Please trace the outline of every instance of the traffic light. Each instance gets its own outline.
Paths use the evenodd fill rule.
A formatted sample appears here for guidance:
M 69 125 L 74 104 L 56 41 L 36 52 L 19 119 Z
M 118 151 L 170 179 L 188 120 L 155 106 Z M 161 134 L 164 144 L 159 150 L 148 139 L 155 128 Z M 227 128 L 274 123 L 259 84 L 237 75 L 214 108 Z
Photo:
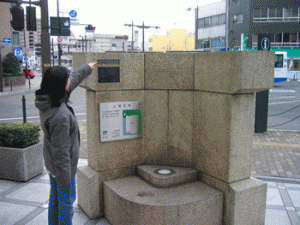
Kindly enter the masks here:
M 36 25 L 36 8 L 34 7 L 28 7 L 27 5 L 26 10 L 26 17 L 27 27 L 27 31 L 35 31 L 37 30 Z
M 14 30 L 19 31 L 25 30 L 24 29 L 24 11 L 22 7 L 18 5 L 13 5 L 10 9 L 10 11 L 12 15 L 12 19 L 11 24 Z
M 91 26 L 93 25 L 87 25 L 89 26 L 85 27 L 85 30 L 88 32 L 94 32 L 96 28 L 96 27 Z

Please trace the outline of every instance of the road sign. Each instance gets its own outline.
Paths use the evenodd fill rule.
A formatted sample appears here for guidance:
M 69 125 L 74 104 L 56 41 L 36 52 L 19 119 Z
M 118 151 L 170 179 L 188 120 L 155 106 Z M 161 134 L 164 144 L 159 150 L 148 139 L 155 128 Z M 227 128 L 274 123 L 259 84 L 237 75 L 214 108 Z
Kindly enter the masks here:
M 64 39 L 60 36 L 59 35 L 57 39 L 59 41 L 57 42 L 62 42 L 63 40 Z
M 72 18 L 76 18 L 77 16 L 77 12 L 75 10 L 71 10 L 69 13 L 70 17 Z
M 10 46 L 11 44 L 11 38 L 3 38 L 3 42 L 5 46 Z
M 71 21 L 70 24 L 72 26 L 79 26 L 80 24 L 80 22 L 75 21 Z
M 70 36 L 70 18 L 68 17 L 50 17 L 50 21 L 51 35 L 56 36 Z
M 16 47 L 14 48 L 15 56 L 20 60 L 22 60 L 23 59 L 22 48 L 18 47 Z

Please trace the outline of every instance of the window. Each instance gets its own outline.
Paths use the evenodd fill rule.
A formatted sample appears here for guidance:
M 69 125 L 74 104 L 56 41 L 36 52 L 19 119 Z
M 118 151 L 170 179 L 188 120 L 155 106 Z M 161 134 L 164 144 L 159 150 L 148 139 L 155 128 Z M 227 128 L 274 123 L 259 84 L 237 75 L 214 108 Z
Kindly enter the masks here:
M 224 14 L 220 14 L 222 15 L 218 15 L 219 25 L 226 24 L 226 15 Z
M 204 19 L 198 19 L 198 28 L 204 28 Z
M 205 18 L 204 19 L 204 27 L 206 28 L 211 26 L 211 18 L 209 17 Z
M 203 40 L 199 41 L 199 45 L 198 48 L 210 48 L 210 41 L 206 39 L 207 40 Z
M 12 36 L 12 41 L 13 45 L 20 45 L 20 41 L 19 32 L 17 32 L 13 31 Z
M 198 28 L 207 28 L 209 27 L 221 25 L 226 23 L 226 16 L 225 14 L 221 14 L 219 15 L 215 15 L 213 16 L 200 19 L 198 19 Z
M 283 68 L 283 55 L 281 54 L 279 55 L 275 55 L 275 68 Z
M 149 43 L 152 43 L 153 39 L 152 41 L 152 38 L 149 38 Z
M 243 23 L 243 14 L 238 14 L 240 15 L 234 15 L 233 22 L 236 23 Z
M 222 38 L 222 37 L 219 38 L 211 39 L 211 47 L 225 47 L 225 37 Z
M 149 47 L 149 51 L 153 51 L 153 48 L 151 47 Z

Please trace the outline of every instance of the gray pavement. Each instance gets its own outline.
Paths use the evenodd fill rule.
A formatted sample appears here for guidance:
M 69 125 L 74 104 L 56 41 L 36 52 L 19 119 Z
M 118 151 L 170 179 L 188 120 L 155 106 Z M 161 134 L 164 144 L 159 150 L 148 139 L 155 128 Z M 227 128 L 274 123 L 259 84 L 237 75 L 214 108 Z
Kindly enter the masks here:
M 267 195 L 267 204 L 265 224 L 296 225 L 300 224 L 300 132 L 296 132 L 268 130 L 268 132 L 260 134 L 254 134 L 253 141 L 252 176 L 267 182 L 268 186 Z M 21 224 L 47 224 L 47 211 L 50 187 L 48 174 L 46 172 L 27 182 L 17 182 L 0 179 L 0 225 Z M 103 218 L 89 220 L 88 218 L 78 206 L 76 201 L 74 205 L 75 211 L 73 222 L 75 224 L 98 224 L 110 224 Z M 79 121 L 82 139 L 79 166 L 87 165 L 87 151 L 86 142 L 87 138 L 86 131 L 86 121 Z M 5 88 L 3 93 L 0 93 L 0 96 L 31 91 L 38 89 L 40 81 L 39 79 L 33 79 L 31 83 L 31 90 L 29 90 L 28 85 L 13 87 L 13 92 L 10 91 L 10 87 Z

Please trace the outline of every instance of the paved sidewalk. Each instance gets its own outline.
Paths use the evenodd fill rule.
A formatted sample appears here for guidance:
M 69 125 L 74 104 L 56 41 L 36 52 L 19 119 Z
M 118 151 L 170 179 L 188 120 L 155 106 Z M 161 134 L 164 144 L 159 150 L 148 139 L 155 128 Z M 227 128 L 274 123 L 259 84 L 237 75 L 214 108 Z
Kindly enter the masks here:
M 252 176 L 268 182 L 266 218 L 264 224 L 293 225 L 300 224 L 300 132 L 271 131 L 261 134 L 254 134 L 253 143 Z M 47 211 L 50 186 L 47 172 L 25 183 L 5 180 L 0 180 L 0 225 L 23 224 L 47 224 Z M 98 225 L 105 224 L 109 224 L 104 218 L 89 220 L 88 218 L 78 206 L 76 201 L 74 205 L 75 209 L 73 224 L 77 225 L 89 225 L 94 224 Z M 81 133 L 81 148 L 79 166 L 87 165 L 87 148 L 86 144 L 87 140 L 86 121 L 79 121 Z M 10 87 L 6 88 L 4 93 L 0 93 L 0 96 L 10 94 L 28 92 L 28 83 L 27 86 L 13 87 L 14 92 L 10 92 Z M 40 79 L 33 79 L 31 85 L 31 92 L 39 88 Z

